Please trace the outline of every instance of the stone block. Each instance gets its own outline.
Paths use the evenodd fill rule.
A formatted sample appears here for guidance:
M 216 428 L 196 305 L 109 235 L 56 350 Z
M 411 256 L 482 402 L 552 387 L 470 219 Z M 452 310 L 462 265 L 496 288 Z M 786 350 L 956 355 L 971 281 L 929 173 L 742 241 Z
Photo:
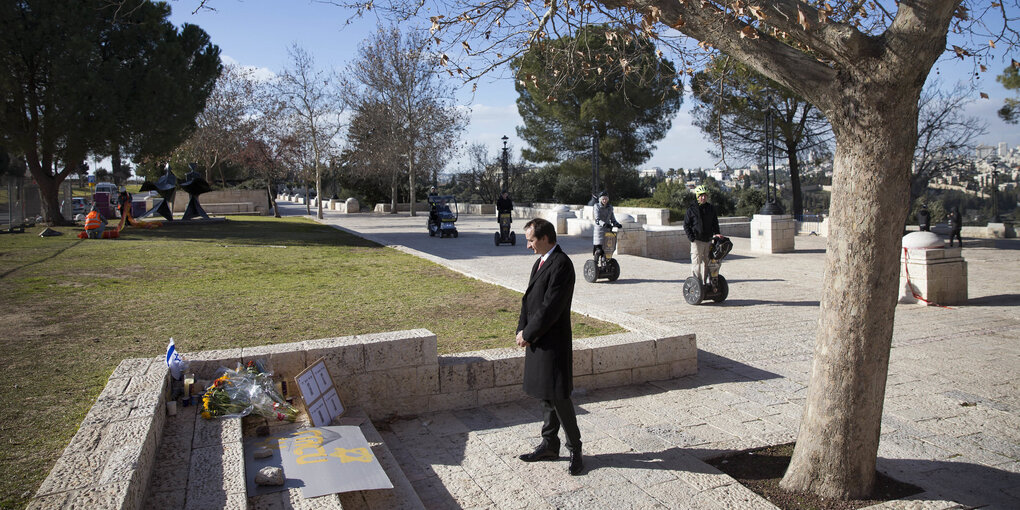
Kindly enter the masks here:
M 429 405 L 429 412 L 444 411 L 477 407 L 478 403 L 478 390 L 469 390 L 460 392 L 450 393 L 433 394 L 428 397 Z
M 685 334 L 687 335 L 668 336 L 655 339 L 655 361 L 657 364 L 666 363 L 694 358 L 697 356 L 697 351 L 694 334 Z
M 945 305 L 966 303 L 967 297 L 967 265 L 963 258 L 958 256 L 961 248 L 908 249 L 901 257 L 901 265 L 899 289 L 899 303 L 925 303 L 913 296 L 915 292 L 930 303 Z
M 306 353 L 306 360 L 309 365 L 314 364 L 318 359 L 323 358 L 327 368 L 334 380 L 339 383 L 338 379 L 351 374 L 365 372 L 365 357 L 364 344 L 358 336 L 347 336 L 312 340 L 304 342 Z
M 351 379 L 356 386 L 357 400 L 348 405 L 365 405 L 370 401 L 385 400 L 401 396 L 426 394 L 417 384 L 418 376 L 417 367 L 407 367 L 382 371 L 376 371 L 353 375 Z
M 426 347 L 427 342 L 436 345 L 436 336 L 424 328 L 415 330 L 400 331 L 358 336 L 364 345 L 365 353 L 365 369 L 370 371 L 437 363 L 436 356 L 431 353 L 432 349 Z
M 670 376 L 673 378 L 681 377 L 698 374 L 697 357 L 680 361 L 675 361 L 670 363 Z
M 70 452 L 66 451 L 58 458 L 48 476 L 42 483 L 36 493 L 36 497 L 78 489 L 86 488 L 95 484 L 101 473 L 106 460 L 104 456 L 96 452 Z
M 428 410 L 428 398 L 421 396 L 403 396 L 382 400 L 368 401 L 361 405 L 361 409 L 373 420 L 387 420 L 395 417 L 416 415 L 430 411 Z
M 523 381 L 524 365 L 524 354 L 522 350 L 512 349 L 494 349 L 486 352 L 491 353 L 491 358 L 493 362 L 494 382 L 494 386 L 498 387 L 514 384 L 519 384 Z
M 114 370 L 110 377 L 111 379 L 115 378 L 128 377 L 136 375 L 141 375 L 145 373 L 156 358 L 132 358 L 122 360 Z
M 441 358 L 438 366 L 439 372 L 439 392 L 444 393 L 452 393 L 493 387 L 494 381 L 493 362 L 478 356 L 472 356 L 470 352 L 455 356 L 445 356 Z
M 242 348 L 242 363 L 257 360 L 261 360 L 265 362 L 276 378 L 292 380 L 309 365 L 306 355 L 304 342 L 289 343 Z
M 210 380 L 215 379 L 220 368 L 228 368 L 233 369 L 242 359 L 242 348 L 234 348 L 233 349 L 202 351 L 185 354 L 189 362 L 189 372 L 194 373 L 198 379 L 205 379 Z
M 641 367 L 633 369 L 632 379 L 633 383 L 642 383 L 650 381 L 657 381 L 666 380 L 671 378 L 671 363 L 663 363 L 648 367 Z
M 750 228 L 751 234 L 751 252 L 776 253 L 794 252 L 796 224 L 791 215 L 765 215 L 755 214 L 752 219 Z
M 241 418 L 223 418 L 205 419 L 196 413 L 194 424 L 194 430 L 192 448 L 195 449 L 225 444 L 239 443 L 242 439 Z
M 593 376 L 592 384 L 588 387 L 595 389 L 629 385 L 634 383 L 632 369 L 625 369 L 609 372 L 596 372 Z
M 573 376 L 593 374 L 593 351 L 587 343 L 577 343 L 573 344 L 572 361 Z
M 655 341 L 637 332 L 629 332 L 619 334 L 588 338 L 582 340 L 583 344 L 592 350 L 592 373 L 597 374 L 612 372 L 656 364 Z
M 206 508 L 223 508 L 228 501 L 227 494 L 246 494 L 246 486 L 244 468 L 243 447 L 240 442 L 232 443 L 197 448 L 193 451 L 189 469 L 187 492 L 187 500 L 189 504 L 203 502 L 207 505 Z M 202 506 L 192 506 L 198 509 Z
M 101 399 L 106 398 L 116 397 L 124 394 L 128 386 L 131 382 L 131 377 L 119 377 L 115 378 L 111 377 L 100 394 L 97 398 Z

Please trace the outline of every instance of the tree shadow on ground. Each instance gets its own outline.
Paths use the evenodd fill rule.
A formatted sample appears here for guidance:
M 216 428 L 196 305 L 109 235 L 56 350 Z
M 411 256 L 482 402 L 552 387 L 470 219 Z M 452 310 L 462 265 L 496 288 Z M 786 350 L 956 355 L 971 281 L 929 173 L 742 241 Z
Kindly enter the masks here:
M 1020 484 L 1020 473 L 970 462 L 966 462 L 920 459 L 893 459 L 880 457 L 877 461 L 878 470 L 889 476 L 898 480 L 920 486 L 927 491 L 909 499 L 950 499 L 969 508 L 1020 508 L 1020 497 L 1015 493 Z
M 775 301 L 771 300 L 767 301 L 761 300 L 735 300 L 729 299 L 721 303 L 717 304 L 721 306 L 744 306 L 767 305 L 792 306 L 799 306 L 816 307 L 820 305 L 820 302 L 816 300 L 800 301 Z
M 232 218 L 227 221 L 205 224 L 194 222 L 179 225 L 175 222 L 163 222 L 163 227 L 152 229 L 140 229 L 128 228 L 121 234 L 121 240 L 155 240 L 162 239 L 189 240 L 197 242 L 211 242 L 239 246 L 324 246 L 347 247 L 380 248 L 379 244 L 345 232 L 312 222 L 305 222 L 282 219 L 267 218 L 258 220 L 239 218 Z

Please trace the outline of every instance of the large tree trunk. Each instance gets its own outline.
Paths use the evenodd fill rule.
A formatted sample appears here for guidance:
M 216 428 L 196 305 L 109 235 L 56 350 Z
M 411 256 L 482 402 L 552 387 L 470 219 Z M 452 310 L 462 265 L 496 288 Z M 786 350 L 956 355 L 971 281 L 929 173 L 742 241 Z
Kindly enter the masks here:
M 781 484 L 786 489 L 808 491 L 827 497 L 844 499 L 865 497 L 873 488 L 882 411 L 897 294 L 902 227 L 908 209 L 910 161 L 916 141 L 917 105 L 921 83 L 875 83 L 867 79 L 843 84 L 845 94 L 836 111 L 828 112 L 837 138 L 830 223 L 821 311 L 808 394 L 791 463 Z
M 416 216 L 415 207 L 415 185 L 414 178 L 413 155 L 409 150 L 408 159 L 408 169 L 409 177 L 408 181 L 409 185 L 409 198 L 410 216 Z
M 316 188 L 317 218 L 321 220 L 323 217 L 323 209 L 322 205 L 323 199 L 322 195 L 321 176 L 320 168 L 317 162 L 315 166 L 316 174 Z
M 271 181 L 267 180 L 267 192 L 269 203 L 273 210 L 275 218 L 281 218 L 281 216 L 275 197 L 273 193 Z
M 392 177 L 391 184 L 391 214 L 397 214 L 398 203 L 399 199 L 398 195 L 399 181 L 399 172 L 394 172 Z
M 73 225 L 74 223 L 65 219 L 62 214 L 60 208 L 59 189 L 60 185 L 71 172 L 72 165 L 68 165 L 64 170 L 55 174 L 49 169 L 53 161 L 48 157 L 41 160 L 33 153 L 29 153 L 26 158 L 30 172 L 39 187 L 39 192 L 41 203 L 41 211 L 44 223 L 52 226 L 61 225 Z M 74 166 L 81 164 L 79 160 Z

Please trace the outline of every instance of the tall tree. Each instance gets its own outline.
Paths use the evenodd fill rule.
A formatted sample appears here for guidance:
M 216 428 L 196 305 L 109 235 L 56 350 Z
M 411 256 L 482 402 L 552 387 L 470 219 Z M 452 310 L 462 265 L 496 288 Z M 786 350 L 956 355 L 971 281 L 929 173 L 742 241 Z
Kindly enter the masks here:
M 198 114 L 195 121 L 197 126 L 186 141 L 178 147 L 178 154 L 186 160 L 198 163 L 205 173 L 205 180 L 213 182 L 217 172 L 222 185 L 226 186 L 224 167 L 242 152 L 246 141 L 252 137 L 258 126 L 261 113 L 260 105 L 265 101 L 264 83 L 257 79 L 251 70 L 234 65 L 228 65 L 223 67 L 203 110 Z
M 317 205 L 317 218 L 322 219 L 322 170 L 329 160 L 338 153 L 338 136 L 343 126 L 341 119 L 344 108 L 339 79 L 334 73 L 315 69 L 314 57 L 301 47 L 294 45 L 288 51 L 291 60 L 289 65 L 280 75 L 278 81 L 278 94 L 288 113 L 292 115 L 302 141 L 309 146 L 308 154 L 311 159 L 306 164 L 313 170 L 316 189 Z
M 44 222 L 62 223 L 58 193 L 59 184 L 77 169 L 88 154 L 109 152 L 110 139 L 141 139 L 142 135 L 160 132 L 162 127 L 154 123 L 110 122 L 110 118 L 127 119 L 133 103 L 124 101 L 123 93 L 109 90 L 111 77 L 116 75 L 124 89 L 136 87 L 155 101 L 166 100 L 169 92 L 183 97 L 176 105 L 201 104 L 204 87 L 186 88 L 170 91 L 166 84 L 159 88 L 146 83 L 146 67 L 174 64 L 172 75 L 177 75 L 182 65 L 205 69 L 218 65 L 218 48 L 208 42 L 208 36 L 198 28 L 186 29 L 187 45 L 179 32 L 164 20 L 169 11 L 163 2 L 87 0 L 64 2 L 53 0 L 26 0 L 0 3 L 0 131 L 10 144 L 10 150 L 24 157 L 40 191 Z
M 221 71 L 219 51 L 210 44 L 209 36 L 196 25 L 184 24 L 179 31 L 169 20 L 170 6 L 161 2 L 140 2 L 131 0 L 123 6 L 132 9 L 130 18 L 117 17 L 114 22 L 116 26 L 110 33 L 107 45 L 118 48 L 120 59 L 106 59 L 101 72 L 106 94 L 119 107 L 100 110 L 95 113 L 103 118 L 102 125 L 111 128 L 106 136 L 106 147 L 100 152 L 111 157 L 113 177 L 119 182 L 130 176 L 130 169 L 123 167 L 123 157 L 131 156 L 137 161 L 162 159 L 175 149 L 196 127 L 195 118 L 203 109 Z
M 580 4 L 554 0 L 541 5 L 522 0 L 494 3 L 481 0 L 437 0 L 438 5 L 428 4 L 435 38 L 440 40 L 443 53 L 462 74 L 473 78 L 504 64 L 555 34 L 570 33 L 597 20 L 613 19 L 613 24 L 655 37 L 662 44 L 678 32 L 742 62 L 819 108 L 831 122 L 836 142 L 830 223 L 818 332 L 810 383 L 796 447 L 782 487 L 838 498 L 862 497 L 873 488 L 900 266 L 899 250 L 909 195 L 910 168 L 917 139 L 918 102 L 923 84 L 935 61 L 949 48 L 962 57 L 1014 50 L 1020 36 L 1001 3 L 951 0 L 801 2 L 796 0 L 754 0 L 746 3 L 717 0 L 596 0 Z M 422 4 L 405 0 L 372 1 L 355 7 L 390 8 L 407 17 L 418 14 Z M 671 46 L 679 52 L 686 50 L 680 37 Z M 946 37 L 953 26 L 953 45 Z
M 592 160 L 593 134 L 597 134 L 599 173 L 602 187 L 614 192 L 621 172 L 632 169 L 650 158 L 656 143 L 665 136 L 682 101 L 682 92 L 673 63 L 657 57 L 655 48 L 647 41 L 641 40 L 626 32 L 599 25 L 582 27 L 575 35 L 539 43 L 512 63 L 518 95 L 517 105 L 524 124 L 516 133 L 530 146 L 522 152 L 526 160 L 543 163 L 575 160 L 586 163 Z M 573 74 L 562 71 L 573 66 L 592 70 L 587 74 Z M 625 65 L 610 65 L 615 60 L 622 60 Z
M 766 140 L 766 115 L 771 115 L 773 130 L 771 135 L 775 148 L 780 155 L 785 155 L 789 169 L 792 195 L 792 214 L 798 217 L 803 214 L 803 209 L 800 180 L 800 168 L 803 155 L 812 150 L 828 151 L 832 138 L 831 128 L 821 111 L 792 92 L 730 57 L 722 56 L 714 59 L 706 69 L 695 74 L 691 83 L 693 94 L 698 103 L 693 110 L 694 123 L 717 147 L 719 156 L 725 164 L 727 152 L 735 155 L 738 160 L 758 162 L 764 161 Z
M 912 202 L 924 193 L 932 179 L 949 172 L 962 170 L 969 165 L 969 159 L 978 138 L 987 132 L 987 125 L 982 121 L 965 113 L 966 106 L 973 102 L 973 89 L 959 84 L 949 90 L 943 89 L 937 80 L 925 87 L 919 102 L 918 138 L 912 168 L 910 188 Z
M 432 158 L 434 162 L 447 161 L 455 149 L 456 142 L 467 121 L 466 116 L 456 108 L 451 88 L 442 81 L 438 73 L 439 62 L 430 50 L 427 35 L 419 31 L 413 31 L 403 34 L 395 26 L 387 29 L 380 28 L 374 35 L 360 45 L 357 60 L 348 67 L 349 82 L 346 88 L 352 92 L 348 97 L 351 106 L 362 111 L 373 110 L 371 117 L 381 122 L 377 130 L 387 132 L 405 162 L 411 215 L 415 215 L 415 200 L 417 181 L 416 169 L 423 166 L 426 159 Z M 392 212 L 397 213 L 397 187 L 393 185 Z

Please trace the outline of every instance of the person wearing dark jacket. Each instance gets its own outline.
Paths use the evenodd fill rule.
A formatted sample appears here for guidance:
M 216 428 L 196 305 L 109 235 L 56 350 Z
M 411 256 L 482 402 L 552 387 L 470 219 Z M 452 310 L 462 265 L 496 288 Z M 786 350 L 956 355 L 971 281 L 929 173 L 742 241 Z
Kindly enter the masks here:
M 687 210 L 683 224 L 684 230 L 691 244 L 691 267 L 693 275 L 703 282 L 706 274 L 711 239 L 715 236 L 720 236 L 720 230 L 717 216 L 712 205 L 708 201 L 707 187 L 700 185 L 694 189 L 698 204 L 692 204 Z
M 949 241 L 949 246 L 953 248 L 953 241 L 955 237 L 959 242 L 960 247 L 962 248 L 962 238 L 961 234 L 962 228 L 962 216 L 957 205 L 949 214 L 949 224 L 951 231 Z
M 513 208 L 513 204 L 511 199 L 510 199 L 506 190 L 502 190 L 500 197 L 497 198 L 496 202 L 497 218 L 497 222 L 499 222 L 499 219 L 502 214 L 512 214 Z
M 570 311 L 575 279 L 573 264 L 556 242 L 555 226 L 543 219 L 537 217 L 526 224 L 524 230 L 528 245 L 540 258 L 534 263 L 522 304 L 516 336 L 516 344 L 525 349 L 523 390 L 528 395 L 541 400 L 544 414 L 544 423 L 541 430 L 542 442 L 533 452 L 520 455 L 520 459 L 525 462 L 559 459 L 559 428 L 563 429 L 566 440 L 565 445 L 570 454 L 568 473 L 578 476 L 583 470 L 580 433 L 572 400 L 572 337 Z
M 930 213 L 926 204 L 922 204 L 916 215 L 920 231 L 930 231 Z

